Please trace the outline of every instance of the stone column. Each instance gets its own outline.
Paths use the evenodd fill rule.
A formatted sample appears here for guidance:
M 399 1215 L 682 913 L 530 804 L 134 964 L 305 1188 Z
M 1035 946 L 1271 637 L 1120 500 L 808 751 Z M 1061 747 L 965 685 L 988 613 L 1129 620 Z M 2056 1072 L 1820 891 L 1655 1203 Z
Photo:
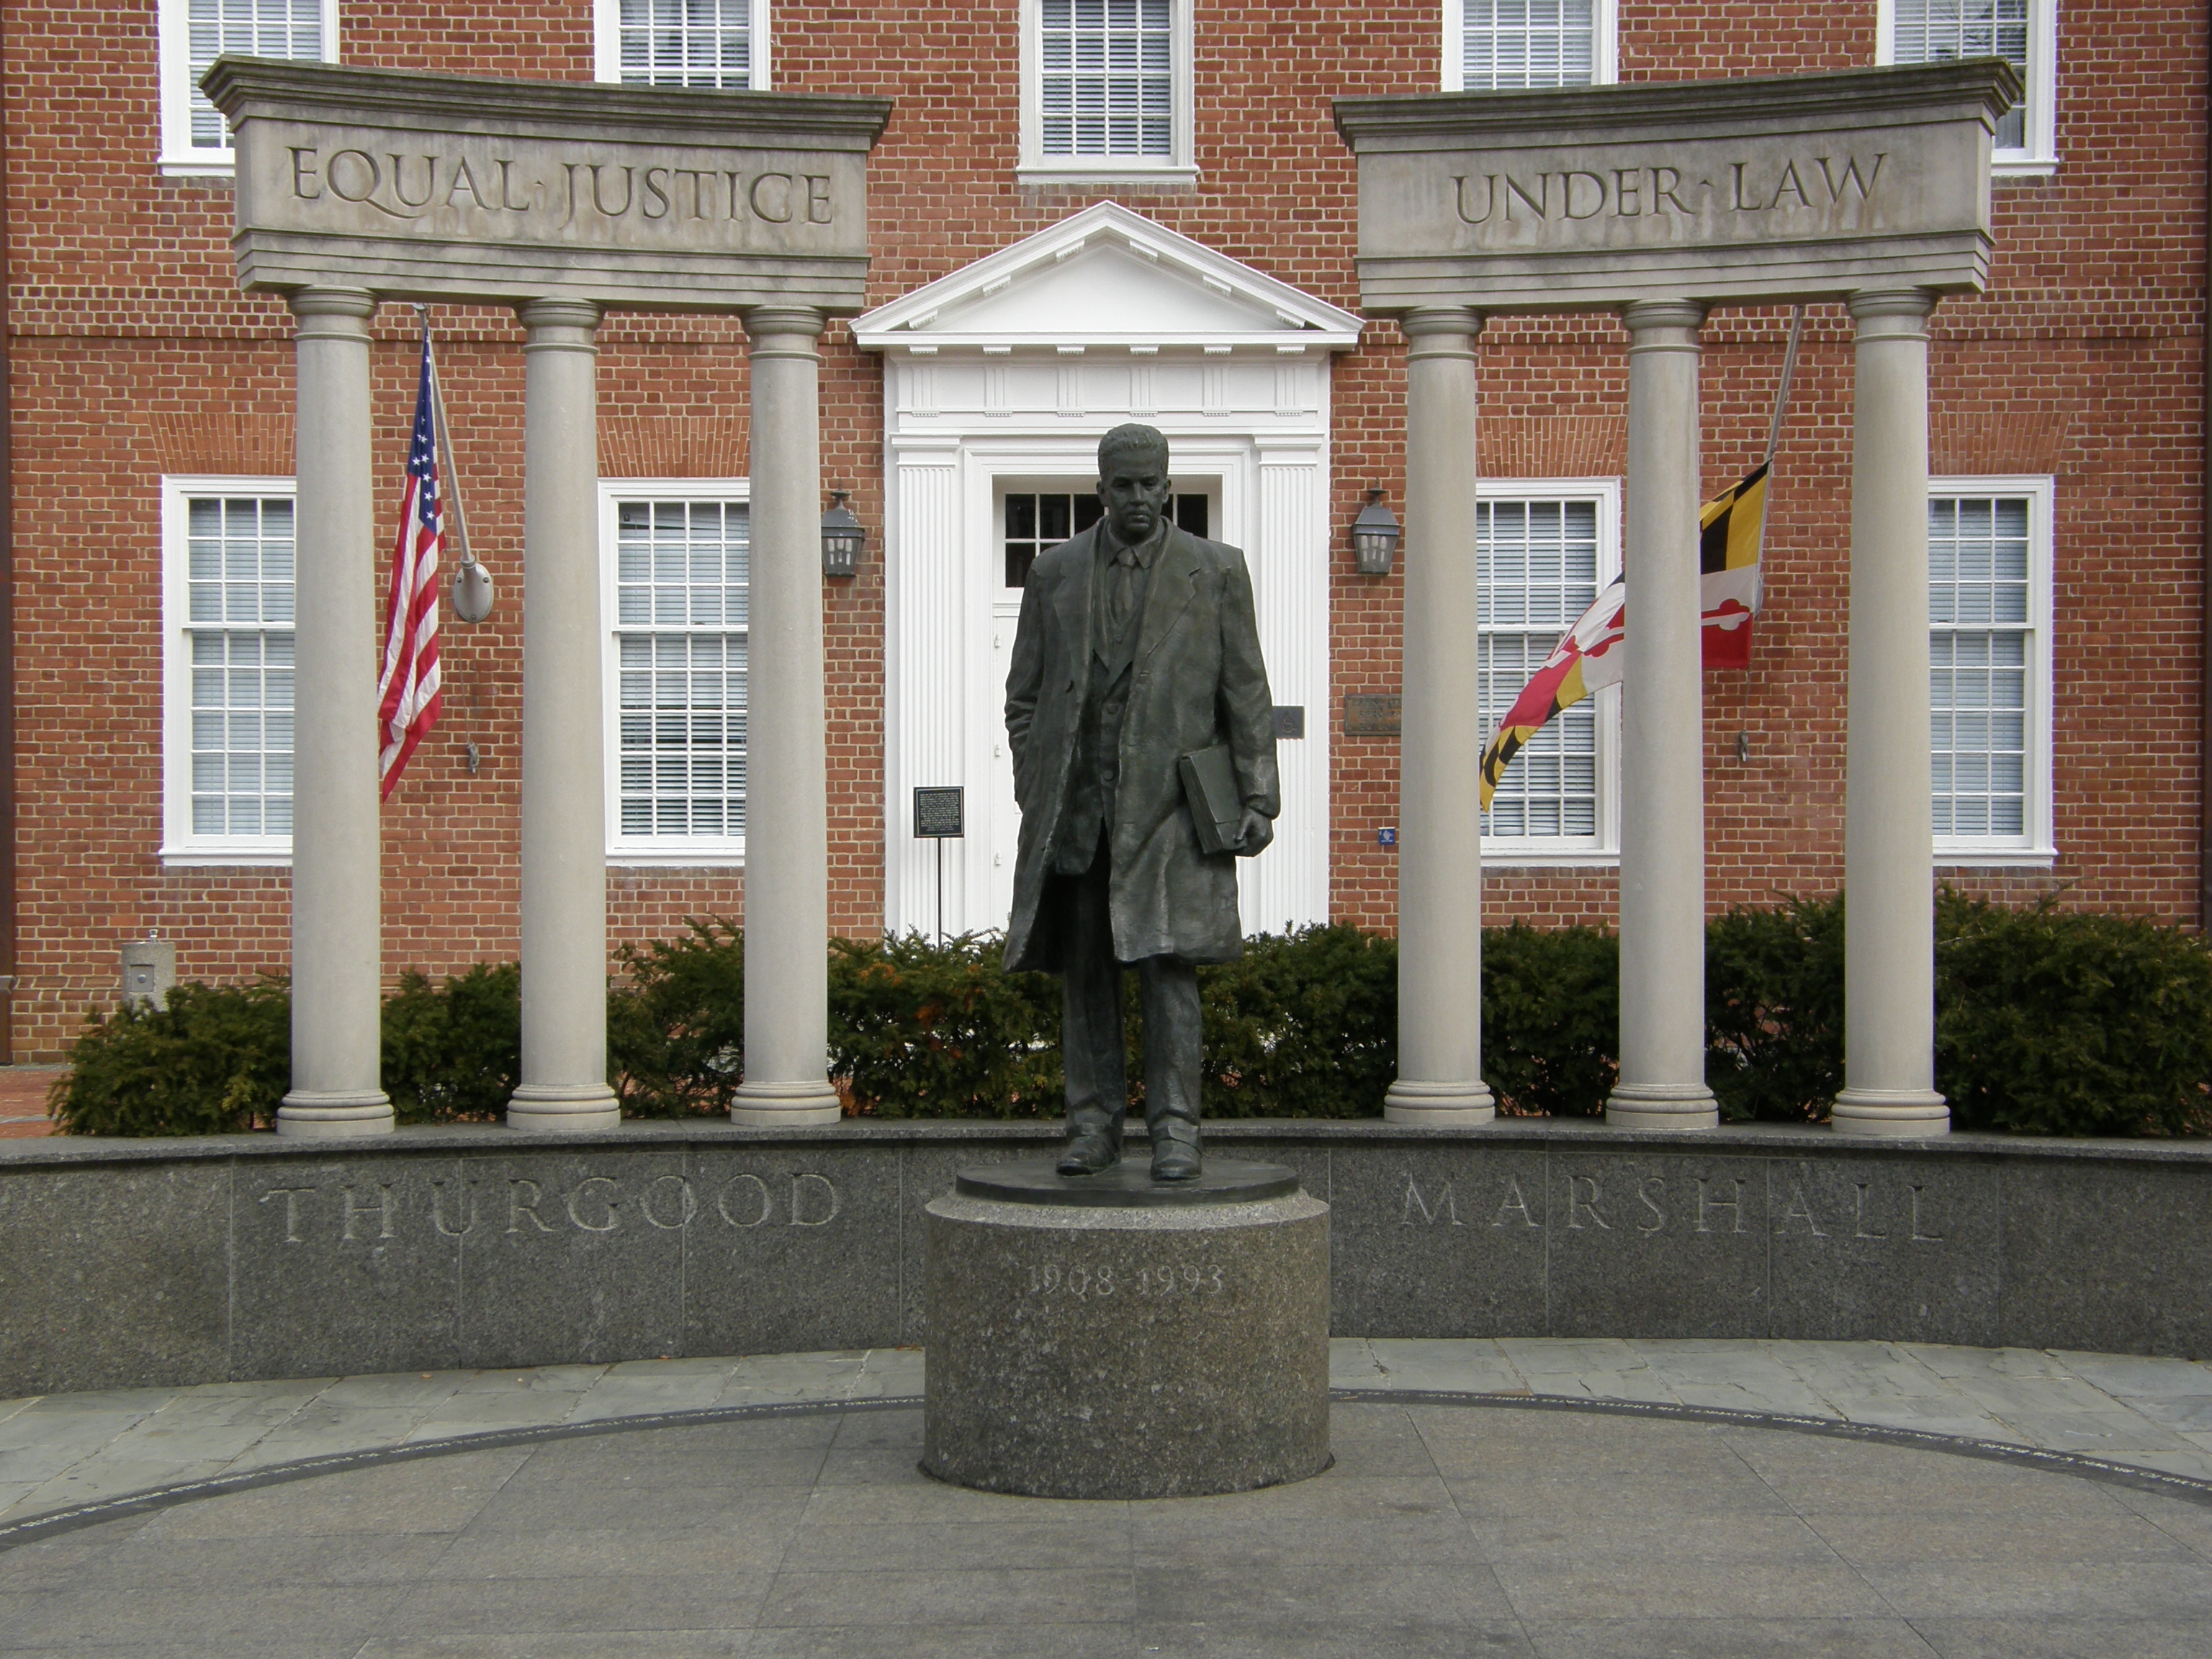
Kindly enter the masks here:
M 595 374 L 599 307 L 580 301 L 542 300 L 521 305 L 526 361 L 521 906 L 522 1079 L 507 1111 L 509 1127 L 526 1129 L 612 1127 L 620 1121 L 617 1101 L 608 1085 L 605 1025 L 607 955 L 602 665 Z
M 292 888 L 292 1086 L 277 1111 L 277 1133 L 295 1137 L 349 1137 L 390 1132 L 394 1118 L 380 1077 L 380 787 L 376 722 L 375 587 L 370 447 L 369 322 L 378 301 L 368 291 L 308 288 L 290 296 L 296 331 L 295 660 Z
M 1626 543 L 1627 611 L 1624 687 L 1620 884 L 1620 1077 L 1606 1108 L 1611 1126 L 1691 1130 L 1715 1126 L 1718 1112 L 1705 1079 L 1705 860 L 1699 565 L 1700 489 L 1698 336 L 1705 307 L 1675 301 L 1629 304 L 1621 313 L 1631 337 Z
M 819 520 L 821 513 L 817 340 L 825 320 L 819 310 L 763 307 L 745 313 L 750 347 L 750 587 L 747 729 L 747 812 L 744 894 L 745 1062 L 730 1116 L 738 1124 L 769 1127 L 836 1122 L 842 1111 L 827 1075 L 827 835 L 824 662 Z
M 1385 1096 L 1387 1121 L 1445 1125 L 1487 1124 L 1496 1114 L 1481 1069 L 1480 759 L 1482 740 L 1477 668 L 1476 441 L 1478 313 L 1461 307 L 1413 311 L 1401 320 L 1408 342 L 1398 917 L 1400 959 L 1399 1073 Z
M 1950 1114 L 1934 1086 L 1934 1006 L 1928 538 L 1929 482 L 1927 322 L 1936 299 L 1923 290 L 1858 293 L 1848 307 L 1857 323 L 1851 520 L 1845 842 L 1845 1085 L 1834 1105 L 1833 1127 L 1840 1132 L 1898 1136 L 1948 1133 Z

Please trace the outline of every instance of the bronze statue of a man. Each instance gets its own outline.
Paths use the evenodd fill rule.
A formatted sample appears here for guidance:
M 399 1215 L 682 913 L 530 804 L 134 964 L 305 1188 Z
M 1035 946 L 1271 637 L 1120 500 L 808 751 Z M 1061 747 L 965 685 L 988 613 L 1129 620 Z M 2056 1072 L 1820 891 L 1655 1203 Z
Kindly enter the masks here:
M 1190 1180 L 1200 1173 L 1201 1025 L 1196 964 L 1235 959 L 1242 950 L 1235 857 L 1255 855 L 1270 842 L 1279 799 L 1271 697 L 1258 640 L 1251 578 L 1238 549 L 1191 536 L 1169 521 L 1169 445 L 1157 429 L 1132 423 L 1109 432 L 1097 451 L 1103 521 L 1038 556 L 1025 586 L 1007 688 L 1006 718 L 1021 823 L 1006 968 L 1060 973 L 1069 1137 L 1058 1169 L 1066 1176 L 1099 1173 L 1118 1162 L 1127 1101 L 1121 988 L 1124 968 L 1139 972 L 1145 1045 L 1145 1106 L 1154 1180 Z M 1206 854 L 1186 798 L 1182 757 L 1226 747 L 1242 810 L 1232 851 Z

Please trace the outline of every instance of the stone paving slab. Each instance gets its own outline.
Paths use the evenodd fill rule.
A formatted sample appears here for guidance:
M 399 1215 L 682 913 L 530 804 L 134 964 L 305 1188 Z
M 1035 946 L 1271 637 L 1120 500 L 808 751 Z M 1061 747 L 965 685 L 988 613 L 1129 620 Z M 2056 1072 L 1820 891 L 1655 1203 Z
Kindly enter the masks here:
M 2212 1480 L 2212 1363 L 2094 1354 L 1880 1343 L 1565 1339 L 1338 1340 L 1332 1343 L 1332 1385 L 1341 1389 L 1629 1401 L 1808 1417 L 2070 1452 L 2200 1480 Z M 473 1434 L 741 1406 L 919 1398 L 923 1386 L 921 1351 L 902 1348 L 470 1371 L 449 1371 L 119 1390 L 0 1401 L 0 1524 L 96 1500 L 319 1456 L 428 1443 Z M 824 1472 L 826 1486 L 868 1475 L 865 1453 Z M 957 1509 L 961 1498 L 945 1488 L 937 1509 Z M 896 1455 L 878 1457 L 896 1480 Z
M 2212 1504 L 2075 1472 L 1860 1438 L 1462 1394 L 1455 1400 L 1340 1399 L 1334 1412 L 1337 1467 L 1297 1485 L 1219 1498 L 1081 1504 L 953 1490 L 919 1474 L 920 1411 L 830 1405 L 805 1415 L 684 1423 L 387 1462 L 191 1500 L 0 1550 L 0 1656 L 303 1656 L 350 1659 L 1009 1659 L 1071 1655 L 1079 1659 L 1394 1659 L 1477 1653 L 1540 1659 L 1764 1659 L 1789 1653 L 1840 1659 L 2198 1656 L 2212 1620 Z

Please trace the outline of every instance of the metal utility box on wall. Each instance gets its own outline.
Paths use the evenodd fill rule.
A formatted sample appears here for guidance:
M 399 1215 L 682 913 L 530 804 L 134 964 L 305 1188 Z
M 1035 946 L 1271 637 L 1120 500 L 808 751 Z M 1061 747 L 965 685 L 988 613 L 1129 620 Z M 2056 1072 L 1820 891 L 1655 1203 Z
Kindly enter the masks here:
M 149 1007 L 165 1007 L 167 996 L 176 982 L 174 940 L 150 938 L 125 942 L 122 950 L 124 1003 Z

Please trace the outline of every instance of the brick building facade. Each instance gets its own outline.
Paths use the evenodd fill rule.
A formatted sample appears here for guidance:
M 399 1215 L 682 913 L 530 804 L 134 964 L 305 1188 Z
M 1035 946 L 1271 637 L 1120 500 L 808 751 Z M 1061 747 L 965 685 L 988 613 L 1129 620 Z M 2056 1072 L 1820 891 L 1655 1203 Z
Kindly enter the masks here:
M 1164 0 L 1011 0 L 991 5 L 829 7 L 766 0 L 654 9 L 689 24 L 623 31 L 629 4 L 172 0 L 106 12 L 26 0 L 5 21 L 4 109 L 14 675 L 14 1057 L 56 1054 L 87 1008 L 112 1002 L 120 942 L 158 927 L 192 979 L 284 970 L 289 903 L 282 835 L 208 832 L 195 813 L 192 651 L 193 505 L 282 502 L 292 463 L 292 319 L 277 299 L 239 293 L 228 247 L 233 201 L 219 151 L 184 131 L 194 21 L 281 19 L 286 52 L 363 65 L 570 80 L 671 71 L 655 53 L 706 28 L 748 74 L 782 89 L 888 95 L 896 108 L 871 162 L 872 306 L 888 306 L 1107 200 L 1326 309 L 1356 311 L 1354 167 L 1331 126 L 1331 98 L 1450 87 L 1784 74 L 1995 46 L 2021 63 L 2029 101 L 2000 156 L 1990 290 L 1943 303 L 1931 325 L 1934 524 L 1952 683 L 1938 690 L 1953 822 L 1937 874 L 1962 887 L 2199 922 L 2203 818 L 2207 18 L 2202 8 L 2032 0 L 1532 3 L 1543 30 L 1487 0 L 1280 7 Z M 1752 667 L 1707 674 L 1705 776 L 1712 905 L 1832 891 L 1841 880 L 1851 334 L 1840 305 L 1812 307 L 1777 467 Z M 441 305 L 433 314 L 472 544 L 502 583 L 491 622 L 444 625 L 445 713 L 383 815 L 385 967 L 441 972 L 517 954 L 522 333 L 509 313 Z M 1322 876 L 1288 918 L 1392 926 L 1396 744 L 1346 732 L 1346 698 L 1394 691 L 1401 579 L 1357 574 L 1346 530 L 1370 487 L 1400 495 L 1404 347 L 1392 325 L 1372 321 L 1325 366 L 1320 501 L 1308 519 L 1320 659 L 1283 663 L 1318 751 Z M 872 532 L 855 580 L 826 581 L 832 928 L 861 935 L 916 919 L 886 870 L 908 851 L 907 817 L 898 757 L 898 573 L 913 520 L 893 491 L 891 371 L 839 320 L 823 341 L 823 464 Z M 1498 550 L 1525 548 L 1526 625 L 1486 647 L 1499 685 L 1589 570 L 1617 560 L 1626 387 L 1625 333 L 1611 318 L 1493 322 L 1483 338 L 1480 453 Z M 747 471 L 744 337 L 735 322 L 615 314 L 600 330 L 600 465 L 613 560 L 623 502 L 738 502 Z M 1486 860 L 1488 916 L 1610 921 L 1614 707 L 1602 700 L 1553 755 L 1531 752 L 1517 801 Z M 1703 400 L 1707 493 L 1739 477 L 1761 454 L 1789 329 L 1786 311 L 1722 307 L 1705 324 Z M 610 901 L 617 939 L 666 936 L 693 915 L 743 915 L 742 861 L 726 836 L 626 858 L 611 802 Z M 413 408 L 416 319 L 388 304 L 374 324 L 380 543 L 388 545 Z M 1085 135 L 1081 73 L 1054 78 L 1047 59 L 1091 22 L 1133 43 L 1132 137 Z M 283 690 L 266 672 L 252 709 L 228 713 L 233 780 L 246 718 L 258 783 L 223 786 L 264 816 L 281 797 Z M 1011 497 L 1089 486 L 1063 465 L 1006 471 L 958 526 L 963 558 L 1000 559 Z M 1272 553 L 1227 462 L 1208 501 L 1212 533 L 1249 544 L 1263 587 Z M 239 534 L 225 531 L 221 606 L 242 602 Z M 285 650 L 266 611 L 222 649 Z M 1084 404 L 1054 430 L 1088 440 L 1116 419 Z M 988 881 L 957 921 L 988 923 Z

